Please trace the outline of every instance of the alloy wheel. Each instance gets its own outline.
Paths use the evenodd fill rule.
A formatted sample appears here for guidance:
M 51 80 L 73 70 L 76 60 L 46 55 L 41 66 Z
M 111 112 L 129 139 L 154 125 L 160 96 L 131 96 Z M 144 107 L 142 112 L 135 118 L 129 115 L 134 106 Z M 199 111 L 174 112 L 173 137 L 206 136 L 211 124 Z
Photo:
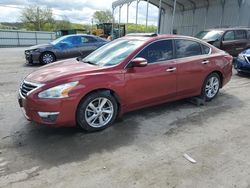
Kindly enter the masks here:
M 215 97 L 215 96 L 217 93 L 219 89 L 220 83 L 219 84 L 219 79 L 217 77 L 213 76 L 211 77 L 210 77 L 207 81 L 205 89 L 206 96 L 209 98 L 211 98 Z
M 89 125 L 90 126 L 94 128 L 99 128 L 104 126 L 108 124 L 111 120 L 114 114 L 114 107 L 111 101 L 108 99 L 104 97 L 98 97 L 91 101 L 87 106 L 85 112 L 85 119 L 86 121 Z

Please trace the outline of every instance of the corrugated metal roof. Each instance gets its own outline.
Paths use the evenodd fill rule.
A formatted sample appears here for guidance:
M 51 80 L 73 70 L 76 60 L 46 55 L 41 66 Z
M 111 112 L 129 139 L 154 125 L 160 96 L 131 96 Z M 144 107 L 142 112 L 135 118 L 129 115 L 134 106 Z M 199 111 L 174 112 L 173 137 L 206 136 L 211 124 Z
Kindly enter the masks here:
M 226 0 L 177 0 L 176 5 L 177 10 L 183 10 L 181 11 L 194 9 L 198 8 L 207 7 L 212 5 L 223 4 L 221 3 L 228 1 Z M 118 0 L 113 2 L 112 7 L 115 8 L 122 5 L 130 3 L 135 1 L 137 0 Z M 162 8 L 167 7 L 173 8 L 174 4 L 174 0 L 162 0 Z M 150 3 L 158 7 L 159 5 L 160 0 L 149 0 Z M 239 4 L 243 2 L 245 0 L 236 0 L 234 1 L 238 1 Z M 144 0 L 142 1 L 146 1 L 148 0 Z

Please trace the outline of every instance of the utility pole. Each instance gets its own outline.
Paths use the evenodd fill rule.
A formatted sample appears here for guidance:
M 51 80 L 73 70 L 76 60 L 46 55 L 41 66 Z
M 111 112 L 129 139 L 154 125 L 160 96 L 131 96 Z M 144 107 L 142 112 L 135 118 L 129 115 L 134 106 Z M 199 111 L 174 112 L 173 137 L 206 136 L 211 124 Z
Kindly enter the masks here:
M 41 31 L 40 18 L 40 10 L 38 6 L 37 8 L 37 17 L 38 21 L 37 19 L 38 23 L 38 30 Z

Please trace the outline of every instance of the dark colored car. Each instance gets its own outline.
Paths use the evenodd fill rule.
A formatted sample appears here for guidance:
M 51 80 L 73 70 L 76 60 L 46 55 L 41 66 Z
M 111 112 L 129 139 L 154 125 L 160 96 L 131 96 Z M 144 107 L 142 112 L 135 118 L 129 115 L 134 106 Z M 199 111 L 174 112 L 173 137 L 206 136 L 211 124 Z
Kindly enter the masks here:
M 250 28 L 229 28 L 223 29 L 219 28 L 221 29 L 211 29 L 199 32 L 195 37 L 203 40 L 213 45 L 218 48 L 227 52 L 233 56 L 237 58 L 238 54 L 247 49 L 250 47 Z
M 234 67 L 237 71 L 239 73 L 243 72 L 246 73 L 250 73 L 250 49 L 249 49 L 247 50 L 246 50 L 239 54 L 235 62 Z
M 101 46 L 107 43 L 108 41 L 102 38 L 96 36 L 90 35 L 68 35 L 59 38 L 48 44 L 45 44 L 33 46 L 26 50 L 25 51 L 25 55 L 27 63 L 32 64 L 48 64 L 61 59 L 71 58 L 81 56 L 81 57 L 85 57 L 92 52 Z
M 195 96 L 201 96 L 208 101 L 213 99 L 217 94 L 220 88 L 230 81 L 232 73 L 232 56 L 207 43 L 195 38 L 175 35 L 147 35 L 145 36 L 127 36 L 113 41 L 98 49 L 82 60 L 71 59 L 51 64 L 41 68 L 27 76 L 22 83 L 19 91 L 19 103 L 22 108 L 27 119 L 41 124 L 45 124 L 55 126 L 78 126 L 88 131 L 94 131 L 103 129 L 113 123 L 116 118 L 126 112 L 158 104 Z

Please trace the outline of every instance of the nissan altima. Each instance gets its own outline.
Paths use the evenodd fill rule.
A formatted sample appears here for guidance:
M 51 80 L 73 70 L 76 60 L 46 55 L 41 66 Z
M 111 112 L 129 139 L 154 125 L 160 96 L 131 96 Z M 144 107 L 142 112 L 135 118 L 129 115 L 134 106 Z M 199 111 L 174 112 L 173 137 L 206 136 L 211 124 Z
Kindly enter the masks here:
M 232 75 L 232 56 L 203 41 L 191 37 L 172 35 L 163 35 L 150 34 L 146 35 L 130 35 L 113 41 L 98 49 L 83 59 L 71 59 L 58 62 L 45 66 L 30 74 L 24 79 L 19 90 L 19 103 L 27 119 L 42 124 L 54 126 L 78 126 L 88 131 L 95 131 L 104 129 L 113 123 L 117 117 L 127 112 L 142 108 L 167 102 L 195 96 L 201 96 L 207 101 L 214 99 L 222 87 L 229 82 Z

